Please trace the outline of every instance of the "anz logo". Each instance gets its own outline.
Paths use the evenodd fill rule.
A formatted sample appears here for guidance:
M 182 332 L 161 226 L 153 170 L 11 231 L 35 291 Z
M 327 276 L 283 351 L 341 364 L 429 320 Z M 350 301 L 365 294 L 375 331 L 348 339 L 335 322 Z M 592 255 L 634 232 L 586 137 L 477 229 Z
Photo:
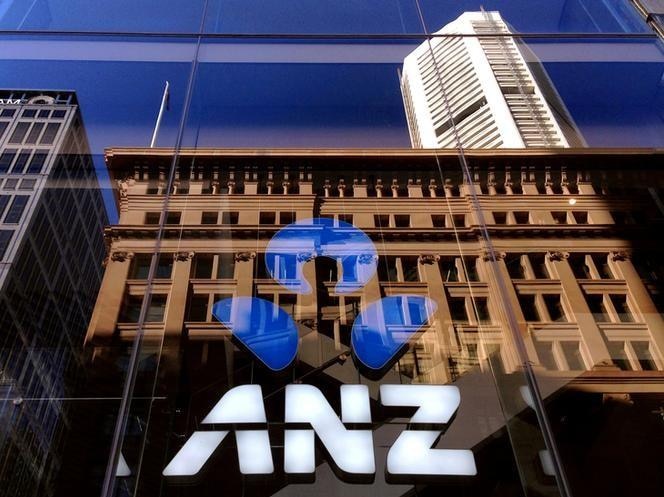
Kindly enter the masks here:
M 312 385 L 290 383 L 285 390 L 283 469 L 287 475 L 312 475 L 315 471 L 315 438 L 319 438 L 340 478 L 351 481 L 374 481 L 375 461 L 369 391 L 367 385 L 344 385 L 340 387 L 341 414 L 339 418 L 321 391 Z M 412 384 L 408 385 L 380 385 L 380 403 L 387 408 L 416 409 L 405 430 L 399 435 L 387 453 L 386 470 L 388 479 L 446 476 L 452 475 L 471 476 L 477 473 L 474 456 L 471 450 L 433 448 L 461 405 L 459 390 L 456 386 Z M 320 218 L 295 222 L 281 229 L 268 244 L 265 257 L 268 271 L 281 286 L 298 294 L 311 294 L 313 290 L 304 276 L 304 264 L 319 255 L 342 261 L 342 275 L 335 288 L 337 294 L 353 293 L 361 289 L 376 273 L 378 257 L 375 247 L 367 235 L 351 224 Z M 164 476 L 185 477 L 197 474 L 230 432 L 234 430 L 240 471 L 244 475 L 266 475 L 275 473 L 261 386 L 252 384 L 236 387 L 225 393 L 203 420 L 200 429 L 192 435 L 163 471 Z M 435 302 L 425 296 L 406 294 L 385 297 L 364 307 L 353 324 L 351 332 L 352 356 L 357 366 L 368 378 L 380 378 L 399 359 L 412 339 L 424 330 L 436 310 Z M 280 372 L 289 367 L 296 359 L 299 341 L 296 322 L 283 309 L 269 301 L 254 297 L 236 297 L 218 301 L 213 308 L 213 316 L 230 329 L 235 342 L 271 371 Z

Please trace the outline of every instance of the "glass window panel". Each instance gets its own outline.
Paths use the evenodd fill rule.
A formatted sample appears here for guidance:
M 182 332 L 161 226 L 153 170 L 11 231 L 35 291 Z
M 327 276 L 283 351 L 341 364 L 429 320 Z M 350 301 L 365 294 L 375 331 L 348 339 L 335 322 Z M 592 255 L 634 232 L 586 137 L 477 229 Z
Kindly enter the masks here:
M 631 344 L 633 348 L 640 366 L 642 370 L 647 371 L 656 371 L 660 368 L 658 368 L 651 351 L 650 343 L 646 341 L 632 341 Z
M 628 371 L 633 369 L 627 357 L 625 349 L 625 342 L 609 341 L 608 340 L 607 344 L 611 358 L 614 364 L 621 370 Z
M 156 294 L 152 296 L 147 312 L 145 320 L 148 322 L 159 322 L 163 321 L 165 310 L 166 309 L 167 295 Z
M 547 370 L 558 370 L 558 368 L 553 352 L 552 342 L 542 341 L 537 340 L 533 342 L 540 362 Z
M 212 276 L 213 262 L 214 256 L 211 254 L 196 254 L 194 257 L 194 268 L 193 277 L 197 279 L 210 279 Z
M 4 220 L 5 223 L 18 223 L 20 221 L 28 201 L 30 197 L 26 195 L 15 195 L 6 214 Z
M 30 126 L 30 123 L 25 121 L 19 121 L 16 125 L 9 139 L 9 143 L 15 143 L 19 144 L 22 143 L 25 136 Z
M 566 322 L 567 318 L 562 304 L 560 295 L 544 295 L 543 299 L 549 315 L 550 320 L 554 322 Z
M 560 342 L 561 348 L 566 360 L 569 369 L 574 371 L 586 369 L 584 363 L 583 358 L 581 354 L 579 342 L 565 341 Z
M 618 314 L 618 317 L 621 322 L 634 322 L 634 317 L 629 306 L 627 302 L 627 296 L 622 294 L 611 294 L 609 297 L 615 309 Z
M 217 223 L 219 213 L 215 211 L 216 212 L 203 212 L 202 215 L 201 224 L 210 225 L 216 225 Z
M 224 253 L 218 255 L 218 262 L 217 279 L 233 279 L 235 276 L 235 258 L 234 254 Z
M 48 123 L 39 143 L 45 145 L 52 144 L 55 138 L 60 127 L 60 123 Z
M 191 296 L 187 316 L 187 321 L 198 322 L 204 322 L 207 320 L 207 316 L 209 296 L 208 294 L 195 294 Z
M 31 151 L 23 151 L 18 154 L 11 171 L 12 174 L 22 174 L 30 156 Z
M 4 259 L 5 254 L 11 240 L 14 231 L 8 230 L 0 230 L 0 260 Z
M 518 297 L 520 306 L 526 321 L 542 321 L 536 308 L 535 295 L 526 295 L 520 294 Z
M 26 144 L 33 144 L 37 143 L 37 141 L 44 127 L 44 123 L 38 122 L 33 124 L 27 137 L 25 141 Z

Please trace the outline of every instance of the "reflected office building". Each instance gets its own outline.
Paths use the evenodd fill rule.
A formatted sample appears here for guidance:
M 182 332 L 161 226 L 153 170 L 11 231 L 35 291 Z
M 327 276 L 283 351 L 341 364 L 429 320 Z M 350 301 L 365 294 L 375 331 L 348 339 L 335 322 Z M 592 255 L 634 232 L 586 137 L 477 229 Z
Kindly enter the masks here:
M 107 219 L 75 93 L 66 91 L 2 90 L 0 94 L 0 306 L 0 387 L 3 400 L 0 404 L 0 453 L 0 480 L 7 495 L 47 495 L 60 463 L 57 452 L 67 421 L 65 402 L 57 400 L 69 396 L 65 384 L 74 377 L 81 363 L 80 349 L 101 277 L 101 263 L 105 252 L 102 231 Z
M 401 85 L 411 141 L 414 148 L 453 148 L 459 146 L 473 149 L 494 148 L 576 147 L 585 145 L 576 126 L 543 66 L 532 51 L 517 38 L 509 36 L 514 32 L 502 18 L 499 12 L 467 12 L 435 33 L 431 39 L 423 43 L 404 59 Z
M 551 148 L 547 150 L 466 151 L 474 185 L 463 182 L 455 151 L 395 150 L 181 150 L 172 184 L 166 179 L 172 151 L 143 149 L 108 149 L 107 160 L 112 179 L 118 183 L 119 222 L 105 229 L 111 252 L 86 340 L 100 369 L 115 365 L 117 350 L 142 334 L 147 361 L 151 350 L 162 355 L 153 405 L 142 410 L 138 401 L 131 414 L 148 427 L 146 447 L 129 432 L 123 443 L 123 453 L 138 494 L 161 488 L 159 495 L 216 495 L 222 485 L 226 495 L 374 495 L 389 496 L 422 495 L 522 495 L 519 470 L 533 495 L 557 495 L 553 454 L 548 451 L 533 408 L 537 401 L 526 385 L 524 374 L 535 375 L 568 479 L 588 495 L 597 495 L 625 466 L 621 453 L 626 450 L 639 475 L 619 475 L 622 482 L 641 495 L 656 495 L 660 445 L 649 442 L 664 412 L 664 325 L 660 312 L 662 271 L 652 233 L 664 216 L 656 187 L 663 180 L 656 170 L 663 156 L 657 152 Z M 292 382 L 314 384 L 335 407 L 340 384 L 367 384 L 371 398 L 376 465 L 375 479 L 358 483 L 339 475 L 322 452 L 316 457 L 315 475 L 309 482 L 287 478 L 282 467 L 283 389 Z M 406 421 L 379 408 L 380 384 L 445 384 L 458 386 L 462 398 L 458 413 L 434 447 L 472 450 L 477 466 L 477 475 L 430 481 L 391 481 L 385 472 L 386 453 Z M 249 383 L 261 384 L 276 467 L 270 476 L 241 475 L 234 442 L 224 442 L 193 478 L 162 476 L 165 467 L 194 432 L 207 429 L 201 421 L 229 388 Z M 267 270 L 268 244 L 285 225 L 320 217 L 341 234 L 350 224 L 366 234 L 377 250 L 376 271 L 360 288 L 344 288 L 342 258 L 305 251 L 297 260 L 312 291 L 302 292 L 273 278 L 298 278 L 289 268 Z M 435 304 L 425 326 L 381 378 L 365 374 L 351 349 L 351 333 L 358 316 L 379 300 L 398 295 L 425 297 Z M 292 369 L 278 375 L 257 363 L 213 314 L 215 301 L 245 297 L 260 298 L 285 311 L 296 323 L 300 349 Z M 157 255 L 153 246 L 159 233 L 163 234 Z M 155 278 L 149 287 L 147 279 L 152 264 Z M 604 484 L 586 475 L 606 475 Z M 140 459 L 141 479 L 133 479 Z

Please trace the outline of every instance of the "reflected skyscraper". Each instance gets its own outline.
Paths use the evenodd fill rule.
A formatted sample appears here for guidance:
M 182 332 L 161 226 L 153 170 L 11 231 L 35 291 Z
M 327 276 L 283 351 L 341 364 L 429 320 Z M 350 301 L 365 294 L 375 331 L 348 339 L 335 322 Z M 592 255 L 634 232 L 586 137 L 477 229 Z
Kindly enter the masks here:
M 61 441 L 67 415 L 67 381 L 75 377 L 80 363 L 76 350 L 80 347 L 101 278 L 104 253 L 103 229 L 107 219 L 75 93 L 66 91 L 6 91 L 0 92 L 0 330 L 0 390 L 4 402 L 0 403 L 0 444 L 4 458 L 0 463 L 0 477 L 9 495 L 40 495 L 38 481 L 45 485 L 57 474 L 59 462 L 53 451 Z
M 402 91 L 412 145 L 416 148 L 452 148 L 459 146 L 470 148 L 498 148 L 571 147 L 584 145 L 572 119 L 536 56 L 516 39 L 510 36 L 512 31 L 498 12 L 466 12 L 457 19 L 439 30 L 431 40 L 426 41 L 405 58 L 401 82 Z

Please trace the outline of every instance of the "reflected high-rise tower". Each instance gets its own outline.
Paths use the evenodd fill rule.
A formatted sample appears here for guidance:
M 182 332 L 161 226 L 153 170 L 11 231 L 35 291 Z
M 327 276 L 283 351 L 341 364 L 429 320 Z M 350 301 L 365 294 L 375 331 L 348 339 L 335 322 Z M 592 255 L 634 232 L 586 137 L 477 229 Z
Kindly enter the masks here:
M 568 147 L 582 146 L 583 142 L 569 114 L 536 56 L 509 34 L 513 33 L 498 12 L 466 12 L 457 19 L 439 30 L 431 40 L 422 44 L 404 59 L 401 84 L 411 140 L 413 148 L 453 148 L 460 145 L 466 148 L 501 148 Z
M 0 448 L 4 458 L 0 463 L 0 481 L 7 495 L 49 495 L 38 490 L 40 480 L 47 489 L 49 483 L 58 473 L 59 460 L 57 450 L 63 437 L 63 427 L 67 425 L 68 397 L 81 362 L 76 351 L 80 348 L 101 279 L 103 258 L 105 254 L 103 232 L 107 219 L 75 93 L 70 91 L 42 91 L 0 90 L 0 427 Z

